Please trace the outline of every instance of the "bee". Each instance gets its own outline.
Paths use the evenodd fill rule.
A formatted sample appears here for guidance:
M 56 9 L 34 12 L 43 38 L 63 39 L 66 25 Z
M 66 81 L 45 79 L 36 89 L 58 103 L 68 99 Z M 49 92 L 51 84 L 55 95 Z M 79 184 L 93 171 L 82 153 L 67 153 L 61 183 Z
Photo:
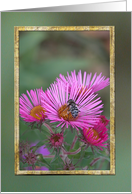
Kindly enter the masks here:
M 73 101 L 75 100 L 69 99 L 67 102 L 68 105 L 67 105 L 69 109 L 69 113 L 70 111 L 72 115 L 75 119 L 78 115 L 78 114 L 80 111 L 78 108 L 77 104 Z

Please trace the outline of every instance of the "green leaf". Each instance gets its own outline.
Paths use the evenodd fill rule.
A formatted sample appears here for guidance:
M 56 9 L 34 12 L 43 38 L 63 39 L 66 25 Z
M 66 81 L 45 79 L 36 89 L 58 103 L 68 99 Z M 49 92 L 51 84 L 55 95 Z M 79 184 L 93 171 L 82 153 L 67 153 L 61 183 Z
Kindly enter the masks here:
M 36 145 L 37 147 L 38 148 L 44 145 L 44 140 L 39 141 Z
M 57 153 L 54 158 L 51 160 L 50 165 L 51 166 L 50 170 L 59 170 L 60 169 L 61 170 L 63 166 L 63 161 L 61 157 L 60 157 Z
M 20 169 L 24 169 L 24 168 L 29 166 L 29 164 L 27 163 L 23 164 L 25 163 L 20 162 Z
M 84 156 L 82 156 L 86 159 L 89 159 L 90 157 L 94 157 L 94 156 L 92 152 L 85 152 Z
M 42 154 L 37 154 L 37 157 L 39 161 L 40 161 L 49 167 L 51 167 L 49 163 L 44 159 Z
M 69 158 L 72 159 L 79 159 L 81 156 L 81 152 L 77 153 L 79 154 L 72 155 L 68 155 Z
M 81 162 L 81 166 L 84 167 L 85 166 L 89 166 L 89 162 L 88 159 L 83 158 Z
M 51 161 L 52 164 L 55 160 L 57 160 L 59 156 L 56 152 L 55 156 Z
M 65 142 L 66 142 L 71 145 L 73 141 L 75 134 L 75 132 L 72 133 L 70 129 L 68 129 L 70 128 L 66 129 L 66 133 Z
M 30 146 L 30 151 L 31 149 L 34 153 L 36 151 L 37 147 L 36 146 L 32 146 L 31 148 Z

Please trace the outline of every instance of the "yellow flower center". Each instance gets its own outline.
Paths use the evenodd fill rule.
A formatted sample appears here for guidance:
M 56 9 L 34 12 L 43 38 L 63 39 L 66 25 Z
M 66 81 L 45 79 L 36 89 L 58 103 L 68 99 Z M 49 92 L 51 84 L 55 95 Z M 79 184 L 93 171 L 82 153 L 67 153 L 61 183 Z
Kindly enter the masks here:
M 86 133 L 88 134 L 87 137 L 88 138 L 91 134 L 92 132 L 93 134 L 93 136 L 92 137 L 97 140 L 99 139 L 99 135 L 97 131 L 94 129 L 89 128 L 89 130 L 88 128 Z M 89 131 L 89 135 L 88 133 Z
M 46 112 L 43 107 L 40 106 L 42 105 L 40 105 L 33 107 L 33 108 L 30 113 L 31 116 L 39 120 L 41 120 L 43 118 L 43 114 Z
M 79 92 L 77 96 L 77 98 L 81 95 L 82 91 L 83 93 L 82 95 L 86 94 L 84 93 L 86 92 L 90 90 L 91 89 L 84 86 L 82 86 L 79 90 Z
M 59 119 L 60 118 L 62 118 L 67 121 L 75 121 L 76 120 L 78 116 L 75 118 L 73 117 L 68 106 L 66 105 L 68 104 L 65 104 L 61 106 L 58 110 Z
M 87 90 L 88 89 L 83 87 L 85 86 L 82 86 L 79 92 L 80 95 L 83 90 L 83 95 Z

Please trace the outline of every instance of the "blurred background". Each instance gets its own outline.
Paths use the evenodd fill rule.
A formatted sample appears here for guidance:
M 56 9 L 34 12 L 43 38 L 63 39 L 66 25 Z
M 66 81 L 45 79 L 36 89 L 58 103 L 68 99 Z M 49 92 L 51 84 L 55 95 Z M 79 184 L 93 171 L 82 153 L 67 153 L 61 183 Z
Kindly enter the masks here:
M 81 31 L 83 32 L 61 31 L 40 31 L 30 32 L 23 31 L 19 33 L 20 46 L 19 44 L 20 68 L 20 79 L 19 96 L 23 93 L 27 94 L 26 91 L 30 91 L 32 89 L 40 88 L 42 87 L 44 91 L 56 80 L 60 73 L 66 76 L 68 71 L 71 75 L 71 71 L 76 70 L 76 74 L 81 68 L 82 74 L 86 71 L 89 75 L 92 71 L 92 78 L 95 73 L 99 74 L 102 73 L 102 76 L 110 77 L 110 38 L 109 31 Z M 24 133 L 28 127 L 20 120 L 20 140 L 28 140 L 32 143 L 37 142 L 46 138 L 45 134 L 34 128 L 34 130 L 30 130 L 26 133 Z M 101 98 L 104 105 L 103 114 L 110 120 L 110 86 L 106 87 L 98 92 Z M 85 162 L 89 167 L 89 169 L 109 170 L 109 161 L 104 159 L 99 161 L 91 168 L 89 165 L 90 161 Z M 104 150 L 103 154 L 109 158 L 109 152 Z M 71 132 L 68 137 L 73 136 Z M 68 143 L 72 144 L 72 141 Z M 94 156 L 95 159 L 98 156 Z M 44 156 L 46 154 L 43 152 Z M 109 129 L 109 126 L 106 127 Z
M 110 46 L 109 45 L 110 38 L 109 37 L 109 31 L 98 31 L 76 32 L 44 32 L 20 32 L 20 50 L 20 87 L 19 94 L 26 93 L 26 90 L 29 90 L 42 87 L 45 91 L 56 79 L 60 73 L 66 76 L 68 71 L 71 75 L 71 71 L 76 70 L 76 74 L 81 68 L 82 74 L 86 71 L 88 75 L 91 71 L 93 76 L 96 72 L 98 76 L 102 71 L 102 76 L 110 77 L 109 50 Z M 104 113 L 108 118 L 110 113 L 109 102 L 110 88 L 109 86 L 99 92 L 103 100 L 104 104 Z
M 1 75 L 2 79 L 1 98 L 1 156 L 1 164 L 2 192 L 47 192 L 56 191 L 70 192 L 74 191 L 83 192 L 130 192 L 131 188 L 131 172 L 130 168 L 131 162 L 131 120 L 130 97 L 131 91 L 130 87 L 131 75 L 131 13 L 91 13 L 63 13 L 11 12 L 3 12 L 1 15 Z M 116 90 L 116 97 L 115 101 L 116 107 L 115 121 L 116 147 L 116 175 L 86 175 L 88 176 L 80 175 L 68 176 L 64 175 L 46 176 L 15 176 L 14 171 L 14 26 L 98 26 L 115 26 L 115 72 L 116 80 L 115 84 Z M 75 68 L 77 73 L 79 69 L 89 72 L 102 72 L 104 76 L 109 77 L 109 41 L 108 34 L 103 35 L 83 33 L 51 33 L 39 33 L 32 34 L 24 32 L 20 36 L 20 93 L 26 93 L 26 90 L 42 87 L 44 89 L 48 87 L 55 79 L 62 72 L 65 76 L 67 71 L 71 71 Z M 107 117 L 109 113 L 109 87 L 107 87 L 98 94 L 102 96 L 105 105 L 104 110 Z M 23 44 L 25 40 L 25 45 Z

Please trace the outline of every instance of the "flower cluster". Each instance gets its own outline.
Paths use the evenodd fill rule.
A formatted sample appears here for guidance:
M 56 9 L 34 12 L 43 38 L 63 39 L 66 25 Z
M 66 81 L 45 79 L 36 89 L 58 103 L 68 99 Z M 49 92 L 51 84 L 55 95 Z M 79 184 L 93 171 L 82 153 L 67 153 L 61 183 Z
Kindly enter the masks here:
M 77 75 L 75 71 L 71 72 L 70 76 L 68 72 L 66 78 L 61 73 L 54 83 L 51 84 L 49 88 L 45 91 L 42 90 L 42 88 L 35 90 L 27 91 L 27 95 L 23 93 L 20 97 L 20 103 L 19 108 L 20 112 L 20 116 L 24 121 L 32 124 L 36 123 L 41 125 L 44 124 L 49 129 L 50 133 L 48 140 L 48 144 L 50 148 L 54 148 L 58 152 L 62 146 L 64 149 L 64 138 L 63 133 L 69 126 L 77 132 L 80 141 L 82 141 L 86 147 L 91 146 L 91 148 L 95 147 L 101 149 L 107 145 L 108 136 L 107 131 L 109 130 L 105 127 L 108 125 L 109 121 L 104 115 L 101 115 L 103 111 L 103 106 L 102 102 L 101 97 L 98 96 L 97 92 L 110 84 L 109 79 L 104 77 L 101 73 L 97 76 L 96 72 L 92 78 L 92 73 L 88 74 L 85 71 L 83 77 L 80 69 Z M 31 164 L 35 162 L 36 158 L 32 153 L 28 153 L 30 154 L 25 156 L 27 163 Z M 57 129 L 59 127 L 61 128 L 61 132 L 54 132 L 52 128 L 47 123 L 51 124 L 55 124 Z
M 37 142 L 36 144 L 32 143 L 30 144 L 29 142 L 25 141 L 21 141 L 19 145 L 19 152 L 20 160 L 23 164 L 27 163 L 28 165 L 28 167 L 25 167 L 25 170 L 33 170 L 31 169 L 37 170 L 41 169 L 48 170 L 48 168 L 44 166 L 42 166 L 40 167 L 35 165 L 36 163 L 40 163 L 41 161 L 39 160 L 39 156 L 41 156 L 41 154 L 45 155 L 49 155 L 50 153 L 47 148 L 43 148 L 43 146 L 42 146 L 37 149 L 37 145 L 36 147 Z M 33 149 L 36 148 L 36 150 Z

